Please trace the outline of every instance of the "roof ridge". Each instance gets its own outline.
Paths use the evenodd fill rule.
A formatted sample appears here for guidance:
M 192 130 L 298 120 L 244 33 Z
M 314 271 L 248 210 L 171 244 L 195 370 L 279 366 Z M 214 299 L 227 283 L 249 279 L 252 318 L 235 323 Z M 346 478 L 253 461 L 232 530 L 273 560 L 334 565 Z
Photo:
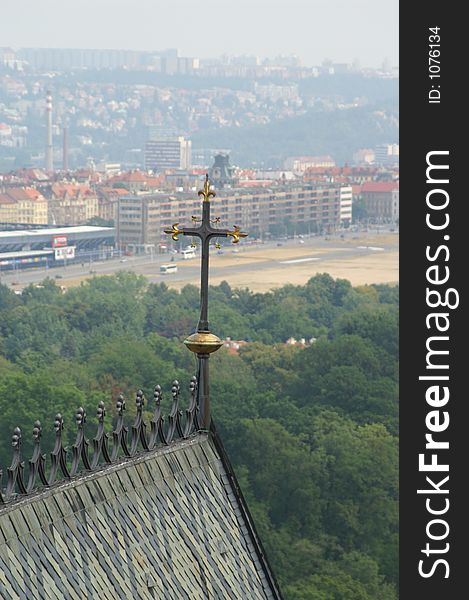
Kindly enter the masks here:
M 112 431 L 112 443 L 109 445 L 109 435 L 105 428 L 106 407 L 103 401 L 99 402 L 97 409 L 98 426 L 92 441 L 92 451 L 85 431 L 86 427 L 87 413 L 83 407 L 78 408 L 75 419 L 77 429 L 76 440 L 70 449 L 65 447 L 63 439 L 64 420 L 60 412 L 54 418 L 55 442 L 48 462 L 41 446 L 42 428 L 40 421 L 35 421 L 32 433 L 34 447 L 32 456 L 28 463 L 28 478 L 24 473 L 24 462 L 22 454 L 22 433 L 20 428 L 16 427 L 12 436 L 13 455 L 10 467 L 7 468 L 7 479 L 5 489 L 2 485 L 3 470 L 0 470 L 0 507 L 42 489 L 48 489 L 57 482 L 70 479 L 81 473 L 98 471 L 105 465 L 117 464 L 124 458 L 131 458 L 159 447 L 166 446 L 176 439 L 186 439 L 192 434 L 199 431 L 197 392 L 197 378 L 192 376 L 189 386 L 190 398 L 184 417 L 180 405 L 180 386 L 177 380 L 173 381 L 171 390 L 172 404 L 166 420 L 161 411 L 162 390 L 159 385 L 155 386 L 153 395 L 154 407 L 153 414 L 147 426 L 143 413 L 146 401 L 142 390 L 138 390 L 136 396 L 136 414 L 130 429 L 125 422 L 124 415 L 126 404 L 123 394 L 119 396 L 115 406 L 117 418 L 116 423 Z

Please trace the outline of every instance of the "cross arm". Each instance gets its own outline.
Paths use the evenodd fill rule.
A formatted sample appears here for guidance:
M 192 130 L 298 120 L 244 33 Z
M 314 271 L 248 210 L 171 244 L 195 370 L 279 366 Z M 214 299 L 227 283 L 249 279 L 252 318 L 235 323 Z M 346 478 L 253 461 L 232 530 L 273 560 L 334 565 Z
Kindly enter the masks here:
M 180 228 L 178 223 L 174 223 L 170 229 L 165 229 L 164 232 L 166 234 L 170 234 L 174 241 L 178 241 L 178 235 L 189 235 L 194 236 L 201 237 L 202 232 L 201 227 L 193 228 Z
M 205 225 L 200 226 L 196 228 L 179 228 L 179 223 L 173 224 L 171 229 L 165 229 L 164 232 L 171 235 L 171 236 L 174 241 L 178 241 L 178 236 L 183 235 L 196 236 L 203 240 L 212 238 L 213 237 L 233 237 L 233 243 L 238 243 L 241 238 L 247 237 L 248 234 L 241 231 L 239 226 L 235 225 L 233 230 L 224 229 L 220 229 Z

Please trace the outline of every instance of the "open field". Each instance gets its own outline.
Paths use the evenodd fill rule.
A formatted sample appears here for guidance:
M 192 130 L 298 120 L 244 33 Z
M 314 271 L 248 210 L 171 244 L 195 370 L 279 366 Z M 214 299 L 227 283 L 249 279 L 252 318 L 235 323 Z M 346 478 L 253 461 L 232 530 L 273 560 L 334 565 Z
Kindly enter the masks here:
M 330 260 L 305 262 L 296 264 L 281 265 L 260 270 L 246 270 L 242 272 L 227 273 L 220 275 L 212 275 L 209 282 L 215 285 L 226 279 L 232 287 L 247 287 L 253 291 L 263 292 L 280 287 L 286 284 L 303 285 L 313 276 L 318 273 L 328 273 L 335 278 L 343 278 L 349 280 L 354 286 L 375 283 L 397 283 L 399 279 L 398 265 L 399 257 L 398 252 L 389 252 L 380 254 L 368 255 L 361 257 Z M 188 283 L 187 279 L 177 281 L 168 279 L 167 284 L 171 287 L 179 289 Z M 198 283 L 197 280 L 190 283 Z
M 233 287 L 247 287 L 257 292 L 264 292 L 287 284 L 304 285 L 314 274 L 327 272 L 334 278 L 349 279 L 353 285 L 377 283 L 397 283 L 399 279 L 398 267 L 399 255 L 399 237 L 397 233 L 367 234 L 356 236 L 348 235 L 343 239 L 339 237 L 328 239 L 313 237 L 301 243 L 297 240 L 287 240 L 256 245 L 240 244 L 236 246 L 231 245 L 223 248 L 223 254 L 212 251 L 210 259 L 210 282 L 215 285 L 226 279 Z M 177 260 L 178 273 L 160 275 L 159 266 L 169 260 L 169 256 L 158 256 L 152 261 L 148 256 L 127 258 L 124 265 L 118 260 L 93 264 L 93 274 L 78 265 L 71 265 L 65 269 L 55 269 L 46 273 L 25 271 L 16 275 L 20 286 L 41 281 L 45 276 L 60 277 L 58 283 L 66 288 L 75 286 L 95 275 L 110 275 L 119 271 L 131 271 L 145 276 L 152 282 L 165 282 L 168 286 L 178 289 L 189 283 L 198 285 L 200 276 L 200 258 L 188 260 Z
M 211 283 L 215 285 L 226 279 L 232 287 L 246 287 L 257 292 L 264 292 L 287 284 L 304 285 L 314 274 L 328 272 L 332 277 L 348 279 L 354 285 L 377 283 L 397 283 L 399 279 L 398 265 L 399 261 L 398 243 L 399 239 L 397 234 L 363 236 L 357 239 L 331 240 L 329 244 L 317 247 L 313 244 L 307 243 L 291 247 L 258 248 L 240 247 L 238 254 L 228 253 L 211 257 Z M 178 273 L 165 280 L 169 286 L 179 289 L 189 282 L 184 275 L 185 270 L 198 266 L 198 258 L 178 264 Z M 198 283 L 198 277 L 189 283 Z

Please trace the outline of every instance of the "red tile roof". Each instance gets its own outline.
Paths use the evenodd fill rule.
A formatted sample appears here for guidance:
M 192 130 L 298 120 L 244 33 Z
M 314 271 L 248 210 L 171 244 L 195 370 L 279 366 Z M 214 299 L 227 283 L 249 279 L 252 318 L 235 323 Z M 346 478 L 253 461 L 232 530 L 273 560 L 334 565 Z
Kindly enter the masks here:
M 66 195 L 73 197 L 84 196 L 88 195 L 93 195 L 93 192 L 89 186 L 85 184 L 63 183 L 54 183 L 51 188 L 54 196 L 62 198 Z
M 37 190 L 33 188 L 26 188 L 23 187 L 19 188 L 8 188 L 3 196 L 7 196 L 14 202 L 18 202 L 31 200 L 46 201 L 43 195 Z
M 120 196 L 123 195 L 129 195 L 129 191 L 125 188 L 124 188 L 103 187 L 99 188 L 99 192 L 101 192 L 104 194 Z
M 11 204 L 16 204 L 16 201 L 11 198 L 6 194 L 0 194 L 0 205 Z
M 370 192 L 368 193 L 391 192 L 399 189 L 399 182 L 366 182 L 362 184 L 361 192 L 363 193 Z

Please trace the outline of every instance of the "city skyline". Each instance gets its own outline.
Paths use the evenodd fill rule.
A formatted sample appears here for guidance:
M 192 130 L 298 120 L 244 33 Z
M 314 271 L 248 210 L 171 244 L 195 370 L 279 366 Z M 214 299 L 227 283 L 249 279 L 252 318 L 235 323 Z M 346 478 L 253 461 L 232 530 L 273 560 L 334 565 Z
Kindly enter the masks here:
M 338 63 L 357 61 L 364 67 L 379 67 L 385 59 L 393 66 L 398 66 L 398 4 L 396 0 L 391 2 L 366 0 L 356 0 L 352 3 L 341 0 L 292 0 L 288 3 L 238 0 L 235 11 L 215 0 L 200 0 L 197 4 L 184 0 L 154 3 L 149 0 L 100 0 L 96 2 L 85 0 L 80 2 L 52 0 L 7 0 L 2 8 L 3 17 L 0 23 L 0 37 L 4 46 L 21 47 L 36 47 L 156 50 L 168 47 L 177 47 L 182 55 L 206 58 L 227 55 L 254 55 L 264 58 L 282 54 L 299 56 L 305 65 L 321 64 L 326 58 Z

